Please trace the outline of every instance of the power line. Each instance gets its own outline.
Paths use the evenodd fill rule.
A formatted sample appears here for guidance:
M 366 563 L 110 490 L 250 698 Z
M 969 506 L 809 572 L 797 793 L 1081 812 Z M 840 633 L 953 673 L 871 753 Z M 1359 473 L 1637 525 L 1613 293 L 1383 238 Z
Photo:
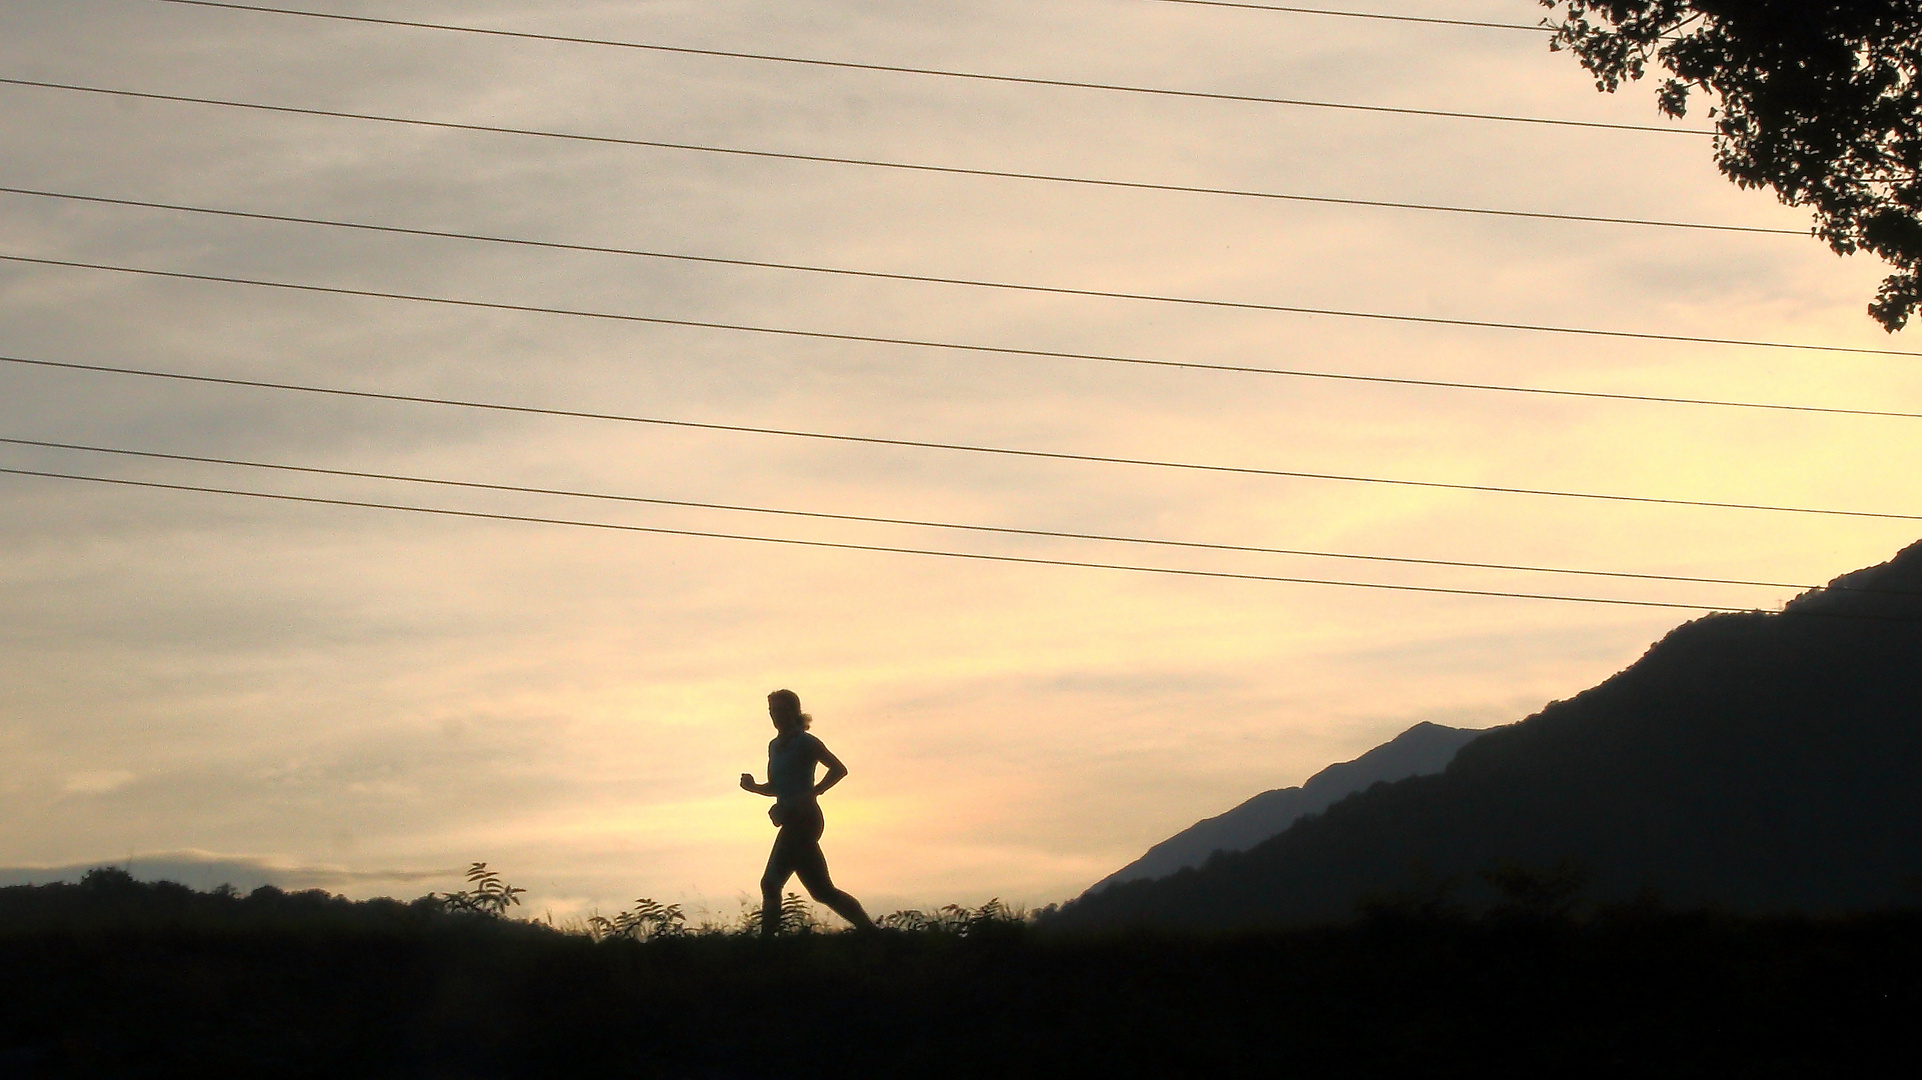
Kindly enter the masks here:
M 169 279 L 245 285 L 322 294 L 378 298 L 474 308 L 824 339 L 947 348 L 941 343 L 869 335 L 843 334 L 542 306 L 503 303 L 204 274 L 0 253 L 0 261 L 112 272 Z M 1304 307 L 1215 301 L 1193 301 L 1200 305 L 1279 313 L 1315 315 L 1414 324 L 1496 329 L 1601 337 L 1884 356 L 1922 356 L 1922 352 L 1567 327 Z M 951 346 L 957 348 L 1022 355 L 1073 355 L 1032 350 Z M 1125 299 L 1155 299 L 1131 294 L 1088 294 Z
M 617 48 L 631 50 L 881 73 L 903 74 L 1017 85 L 1078 89 L 1173 98 L 1330 109 L 1418 116 L 1484 120 L 1617 130 L 1712 135 L 1714 131 L 1654 125 L 1626 124 L 1356 104 L 1032 77 L 699 48 L 378 17 L 362 16 L 209 0 L 159 0 L 163 3 L 383 26 L 433 30 L 503 38 Z
M 590 419 L 686 429 L 762 435 L 830 442 L 933 450 L 1045 460 L 1137 466 L 1201 472 L 1386 485 L 1457 491 L 1569 498 L 1613 502 L 1853 517 L 1888 520 L 1922 520 L 1922 515 L 1678 499 L 1374 477 L 1009 448 L 692 421 L 397 394 L 320 388 L 297 385 L 201 376 L 162 376 L 194 381 L 324 393 L 357 398 L 440 405 L 524 414 Z M 151 374 L 134 369 L 88 368 L 84 370 L 108 370 L 131 374 Z M 80 367 L 48 362 L 41 367 Z
M 1296 307 L 1157 294 L 1043 285 L 838 267 L 532 239 L 226 209 L 161 202 L 55 192 L 0 185 L 0 193 L 118 206 L 156 209 L 235 219 L 308 225 L 385 234 L 461 240 L 537 249 L 628 256 L 670 261 L 799 272 L 866 279 L 963 286 L 974 288 L 1103 299 L 1116 299 L 1193 306 L 1292 313 L 1304 310 Z M 1789 230 L 1744 229 L 1748 231 L 1799 234 Z M 1721 226 L 1681 226 L 1709 228 L 1736 228 Z
M 1105 563 L 810 540 L 451 509 L 367 501 L 284 494 L 0 467 L 0 474 L 71 480 L 161 490 L 208 493 L 319 505 L 392 510 L 482 520 L 535 523 L 650 534 L 747 541 L 849 551 L 906 554 L 1005 563 L 1112 570 L 1200 578 L 1338 586 L 1404 592 L 1542 600 L 1726 613 L 1752 611 L 1756 609 L 1667 602 L 1377 583 Z
M 1274 5 L 1226 0 L 1150 0 L 1157 2 L 1209 7 L 1240 9 L 1409 23 L 1542 32 L 1554 32 L 1554 27 L 1538 24 L 1521 24 L 1471 20 L 1465 20 Z M 193 2 L 193 0 L 172 0 L 172 2 Z
M 301 16 L 359 22 L 439 29 L 561 42 L 641 48 L 649 47 L 623 41 L 618 41 L 376 18 L 247 4 L 219 2 L 212 0 L 159 0 L 182 5 Z M 1220 2 L 1216 0 L 1159 0 L 1164 2 L 1372 20 L 1466 27 L 1552 32 L 1554 28 L 1541 24 L 1520 24 L 1374 13 L 1340 10 L 1244 3 Z M 718 53 L 725 56 L 737 56 L 742 54 Z M 706 50 L 674 50 L 700 52 Z
M 1638 580 L 1810 590 L 1822 585 L 1630 572 L 1621 572 L 1331 552 L 983 525 L 761 507 L 427 477 L 151 451 L 0 436 L 0 444 L 64 450 L 147 459 L 228 466 L 326 476 L 400 482 L 466 489 L 554 496 L 602 501 L 961 531 L 1028 537 L 1082 540 L 1215 551 L 1338 559 L 1429 566 L 1573 575 Z
M 929 174 L 1020 180 L 1117 189 L 1283 201 L 1309 201 L 1292 194 L 1243 189 L 1104 179 L 1054 174 L 939 165 L 719 146 L 423 119 L 124 90 L 1 77 L 0 84 L 125 98 L 202 105 L 281 114 L 376 122 L 441 130 L 501 134 L 608 145 L 663 149 L 759 159 L 830 164 Z M 1406 208 L 1446 210 L 1450 207 L 1407 204 Z M 1662 222 L 1621 219 L 1626 224 L 1658 224 Z M 1359 205 L 1373 205 L 1365 200 L 1354 200 Z M 1569 220 L 1581 220 L 1580 215 L 1568 215 Z M 1724 227 L 1731 231 L 1748 231 L 1737 227 Z
M 460 510 L 112 478 L 0 467 L 0 474 L 61 479 L 160 490 L 210 493 L 296 503 L 391 510 L 470 519 L 559 525 L 625 532 L 750 541 L 826 549 L 933 556 L 988 562 L 1114 570 L 1185 577 L 1335 586 L 1401 592 L 1541 600 L 1698 611 L 1727 614 L 1765 614 L 1760 609 L 1610 598 L 1587 597 L 1306 578 L 1077 561 L 806 540 Z M 1789 609 L 1771 614 L 1865 621 L 1915 623 L 1916 617 L 1853 612 Z M 1893 591 L 1888 595 L 1912 595 Z
M 738 258 L 720 257 L 613 246 L 550 241 L 272 213 L 7 186 L 0 186 L 0 193 L 112 206 L 143 208 L 236 219 L 307 225 L 387 234 L 473 241 L 532 248 L 613 255 L 890 280 L 1130 299 L 1145 299 L 1173 303 L 1193 303 L 1188 298 L 1054 287 Z M 1326 197 L 1289 195 L 1276 197 L 1301 202 L 1549 220 L 1649 226 L 1804 237 L 1810 234 L 1805 230 L 1462 207 Z
M 1170 368 L 1434 388 L 1517 393 L 1613 401 L 1687 405 L 1905 419 L 1922 419 L 1921 413 L 1611 393 L 1283 369 L 1030 350 L 1006 349 L 971 345 L 886 339 L 896 344 L 1052 358 L 1062 358 Z M 359 396 L 381 399 L 414 400 L 403 396 L 237 378 L 200 375 L 152 369 L 4 356 L 0 356 L 1 363 L 237 386 Z
M 1150 0 L 1157 2 L 1209 7 L 1311 15 L 1444 26 L 1524 31 L 1553 34 L 1559 32 L 1563 27 L 1545 22 L 1531 24 L 1522 24 L 1477 20 L 1465 20 L 1264 4 L 1229 0 Z M 1680 36 L 1672 31 L 1662 36 L 1662 40 L 1677 40 Z
M 1536 220 L 1624 225 L 1807 238 L 1811 230 L 1759 226 L 1480 207 L 1284 193 L 1261 193 L 1259 197 L 1281 201 L 1353 207 L 1394 209 Z M 505 243 L 572 250 L 669 258 L 697 259 L 701 257 L 589 245 L 568 244 L 350 222 L 290 215 L 282 215 L 17 187 L 0 187 L 0 192 L 57 199 L 264 220 Z M 858 271 L 836 271 L 810 266 L 704 259 L 738 264 L 845 273 L 862 273 Z

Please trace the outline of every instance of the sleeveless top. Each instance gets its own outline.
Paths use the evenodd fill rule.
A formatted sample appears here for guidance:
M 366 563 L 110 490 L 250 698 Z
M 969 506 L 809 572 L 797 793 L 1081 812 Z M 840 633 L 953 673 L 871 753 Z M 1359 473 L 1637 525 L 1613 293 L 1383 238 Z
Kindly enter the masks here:
M 815 767 L 818 762 L 822 745 L 818 739 L 804 731 L 784 738 L 778 737 L 769 744 L 768 772 L 770 785 L 775 791 L 777 804 L 789 807 L 807 805 L 814 803 Z

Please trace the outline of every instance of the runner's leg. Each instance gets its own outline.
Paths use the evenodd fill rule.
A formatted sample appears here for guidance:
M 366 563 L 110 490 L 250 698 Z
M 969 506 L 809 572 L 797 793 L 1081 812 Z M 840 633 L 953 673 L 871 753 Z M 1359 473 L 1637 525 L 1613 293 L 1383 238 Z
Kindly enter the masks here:
M 790 834 L 791 825 L 783 825 L 777 833 L 761 883 L 763 903 L 761 911 L 761 931 L 763 935 L 772 935 L 780 932 L 782 919 L 781 914 L 782 889 L 795 870 L 794 848 L 810 846 L 818 848 L 811 840 L 798 844 L 799 837 Z
M 834 886 L 818 839 L 796 847 L 791 865 L 812 898 L 828 907 L 858 929 L 872 929 L 874 924 L 856 898 Z

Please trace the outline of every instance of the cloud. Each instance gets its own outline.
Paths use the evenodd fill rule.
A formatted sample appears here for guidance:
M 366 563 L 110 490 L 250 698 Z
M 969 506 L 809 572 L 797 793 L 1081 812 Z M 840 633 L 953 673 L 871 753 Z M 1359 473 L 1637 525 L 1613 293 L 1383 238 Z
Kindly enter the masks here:
M 296 865 L 262 857 L 228 856 L 189 850 L 68 864 L 60 866 L 0 866 L 0 886 L 77 882 L 91 869 L 106 867 L 122 868 L 141 881 L 171 881 L 202 890 L 228 884 L 245 891 L 269 885 L 289 890 L 323 889 L 331 891 L 348 890 L 364 895 L 380 888 L 444 882 L 451 889 L 461 876 L 459 870 L 406 871 L 402 870 L 352 870 L 340 867 Z
M 98 771 L 74 773 L 67 778 L 61 789 L 64 793 L 82 795 L 94 795 L 110 793 L 132 783 L 136 778 L 134 773 L 124 770 Z

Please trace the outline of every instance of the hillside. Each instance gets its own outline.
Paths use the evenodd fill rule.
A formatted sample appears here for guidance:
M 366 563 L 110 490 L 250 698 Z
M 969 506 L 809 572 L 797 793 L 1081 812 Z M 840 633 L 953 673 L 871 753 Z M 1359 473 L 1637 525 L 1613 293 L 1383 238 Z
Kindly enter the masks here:
M 1912 899 L 1922 865 L 1922 543 L 1884 564 L 1853 573 L 1791 602 L 1781 614 L 1744 613 L 1705 617 L 1676 628 L 1633 665 L 1600 685 L 1464 746 L 1446 770 L 1358 793 L 1247 851 L 1162 880 L 1125 883 L 1066 905 L 1057 919 L 1062 927 L 1094 928 L 1133 925 L 1220 928 L 1339 920 L 1370 898 L 1485 900 L 1493 894 L 1477 873 L 1505 866 L 1573 866 L 1595 900 L 1656 894 L 1671 904 L 1725 906 L 1734 910 L 1833 912 L 1881 907 Z
M 1306 814 L 1318 813 L 1342 798 L 1378 783 L 1440 772 L 1461 746 L 1484 732 L 1422 722 L 1357 758 L 1326 767 L 1299 786 L 1262 792 L 1220 815 L 1205 819 L 1151 847 L 1144 855 L 1093 885 L 1087 892 L 1094 893 L 1127 881 L 1166 877 L 1187 868 L 1201 866 L 1216 850 L 1230 853 L 1245 850 L 1280 833 Z

